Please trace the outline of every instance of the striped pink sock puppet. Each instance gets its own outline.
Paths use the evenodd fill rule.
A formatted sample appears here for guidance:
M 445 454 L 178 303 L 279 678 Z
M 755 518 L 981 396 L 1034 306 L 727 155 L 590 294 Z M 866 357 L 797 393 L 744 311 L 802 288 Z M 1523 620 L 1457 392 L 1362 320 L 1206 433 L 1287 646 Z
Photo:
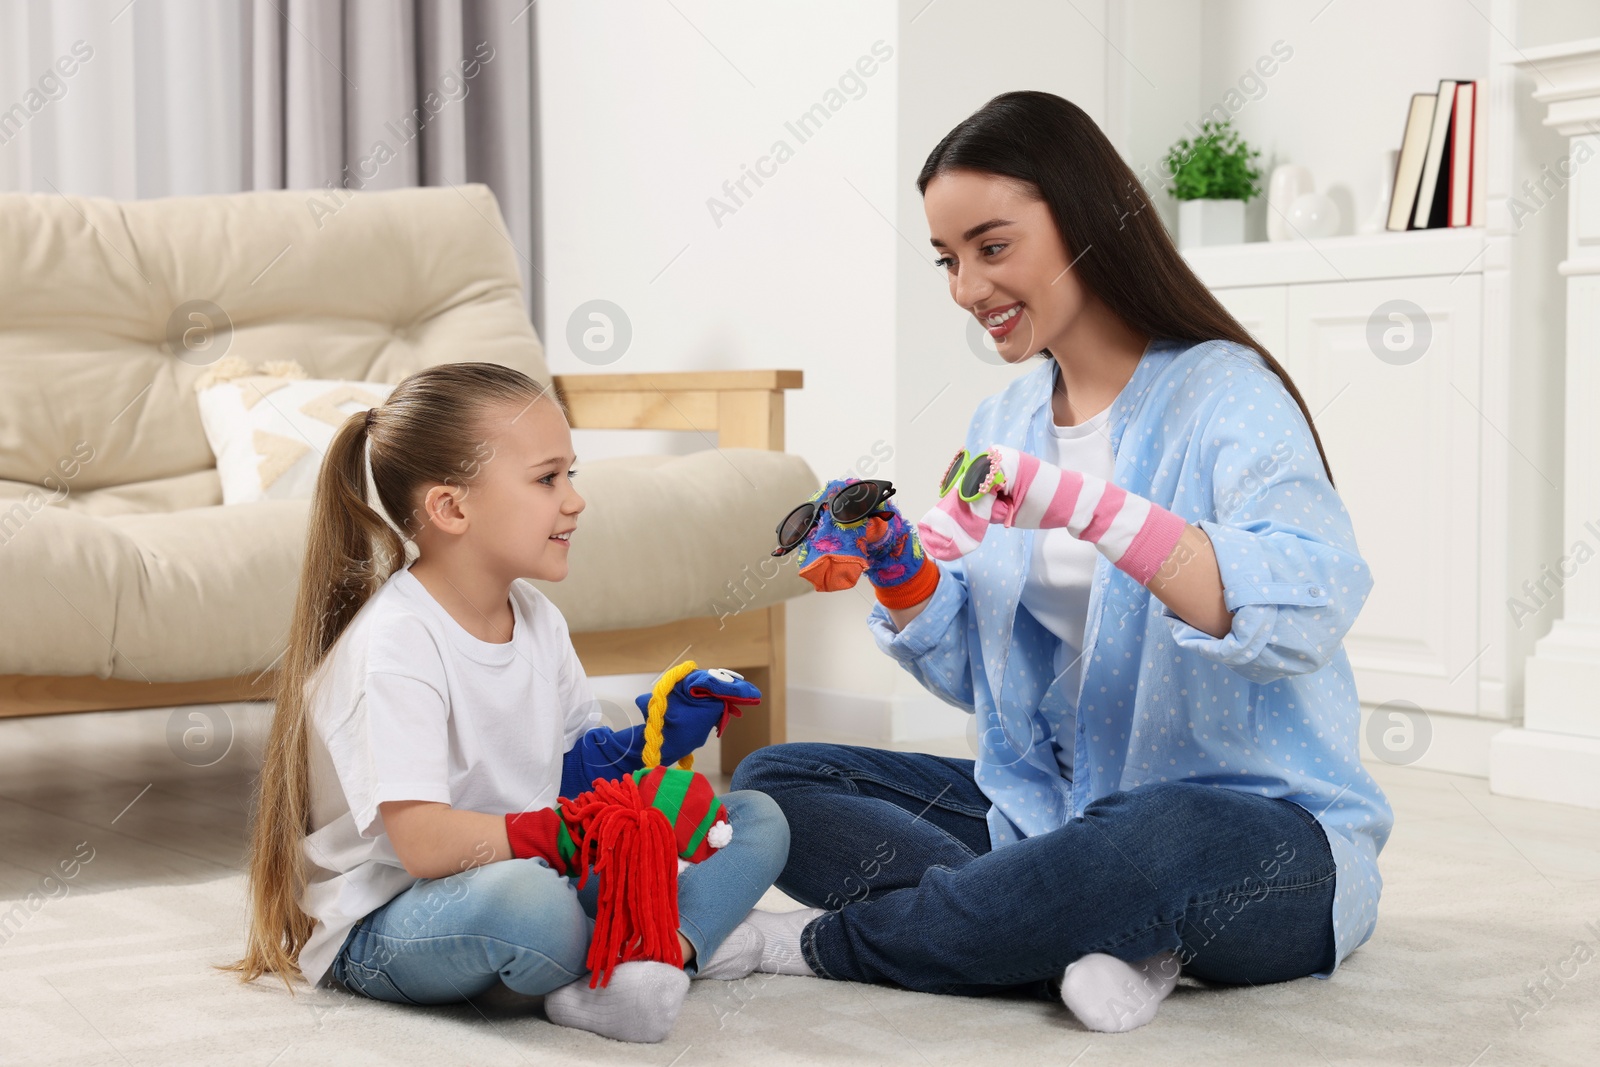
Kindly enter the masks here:
M 978 500 L 970 503 L 959 498 L 956 485 L 918 523 L 918 532 L 930 557 L 951 561 L 977 549 L 991 523 L 1039 529 L 1064 527 L 1075 537 L 1093 544 L 1116 566 L 1144 585 L 1156 574 L 1176 546 L 1187 525 L 1179 516 L 1110 482 L 1079 471 L 1063 469 L 1009 447 L 997 445 L 989 449 L 995 467 Z

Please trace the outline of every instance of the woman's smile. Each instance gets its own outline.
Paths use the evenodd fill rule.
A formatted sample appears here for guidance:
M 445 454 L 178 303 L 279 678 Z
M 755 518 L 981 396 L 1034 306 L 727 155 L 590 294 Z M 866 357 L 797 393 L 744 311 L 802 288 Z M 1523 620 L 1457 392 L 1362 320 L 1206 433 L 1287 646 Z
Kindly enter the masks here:
M 994 340 L 998 342 L 1004 340 L 1017 326 L 1021 321 L 1024 304 L 1019 301 L 989 309 L 979 313 L 978 317 Z

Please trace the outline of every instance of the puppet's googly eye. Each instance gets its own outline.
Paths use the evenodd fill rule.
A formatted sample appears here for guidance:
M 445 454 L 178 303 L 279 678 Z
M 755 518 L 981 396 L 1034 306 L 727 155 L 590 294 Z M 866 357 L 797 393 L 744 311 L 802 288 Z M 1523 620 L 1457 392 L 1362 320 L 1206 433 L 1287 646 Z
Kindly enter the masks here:
M 743 680 L 743 676 L 736 672 L 728 669 L 718 668 L 716 669 L 709 669 L 707 673 L 714 678 L 722 682 L 727 683 L 737 680 Z

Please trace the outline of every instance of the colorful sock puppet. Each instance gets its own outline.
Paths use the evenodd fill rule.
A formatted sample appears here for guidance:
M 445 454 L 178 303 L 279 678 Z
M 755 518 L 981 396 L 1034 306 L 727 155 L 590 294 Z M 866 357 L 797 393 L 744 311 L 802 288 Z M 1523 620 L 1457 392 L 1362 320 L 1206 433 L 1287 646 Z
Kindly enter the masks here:
M 1126 491 L 1103 479 L 1075 470 L 1065 470 L 1008 446 L 996 445 L 989 448 L 990 470 L 973 501 L 961 499 L 964 479 L 957 477 L 939 503 L 918 522 L 931 556 L 950 561 L 977 549 L 991 523 L 1030 528 L 1065 528 L 1078 539 L 1094 544 L 1109 561 L 1143 585 L 1153 577 L 1172 553 L 1188 524 L 1182 518 L 1141 496 Z
M 571 799 L 559 798 L 555 807 L 505 815 L 512 854 L 519 858 L 542 857 L 561 875 L 579 878 L 578 887 L 583 889 L 591 872 L 600 878 L 594 930 L 585 964 L 591 972 L 590 988 L 606 985 L 617 965 L 635 960 L 651 960 L 684 966 L 677 933 L 679 923 L 677 885 L 680 862 L 699 863 L 732 840 L 732 826 L 708 779 L 699 773 L 681 769 L 657 767 L 641 769 L 616 780 L 597 779 L 592 790 Z
M 684 753 L 677 761 L 679 768 L 690 769 L 693 765 L 693 750 L 705 744 L 713 727 L 721 738 L 729 718 L 742 716 L 742 707 L 761 703 L 762 695 L 759 689 L 736 672 L 722 668 L 699 669 L 692 659 L 668 669 L 660 676 L 649 694 L 641 694 L 635 701 L 645 717 L 642 759 L 644 768 L 653 767 L 664 762 L 663 753 Z
M 889 608 L 906 608 L 922 602 L 933 593 L 939 579 L 938 566 L 925 555 L 916 527 L 907 522 L 892 502 L 884 500 L 872 513 L 854 522 L 840 523 L 829 508 L 823 508 L 807 540 L 796 549 L 797 573 L 821 592 L 852 588 L 864 573 L 873 586 L 878 600 Z M 862 479 L 850 478 L 831 481 L 810 499 L 827 499 L 839 490 Z
M 692 752 L 706 743 L 713 727 L 720 738 L 730 717 L 742 715 L 741 707 L 761 703 L 761 691 L 734 671 L 719 668 L 700 670 L 692 660 L 683 662 L 665 672 L 649 693 L 640 695 L 636 702 L 647 721 L 621 731 L 602 726 L 587 730 L 564 756 L 561 795 L 575 795 L 588 789 L 597 778 L 615 779 L 640 768 L 675 763 L 687 769 L 693 766 Z

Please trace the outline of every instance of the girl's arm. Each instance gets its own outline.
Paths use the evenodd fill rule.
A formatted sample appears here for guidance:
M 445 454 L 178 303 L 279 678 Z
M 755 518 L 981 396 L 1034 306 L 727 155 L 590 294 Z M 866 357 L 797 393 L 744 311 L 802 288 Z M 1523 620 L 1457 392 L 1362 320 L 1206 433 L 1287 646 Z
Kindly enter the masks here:
M 420 878 L 441 878 L 488 863 L 512 858 L 505 817 L 455 809 L 441 802 L 404 800 L 382 802 L 378 806 L 387 836 L 408 874 Z
M 1221 638 L 1229 633 L 1233 624 L 1233 613 L 1225 606 L 1223 586 L 1215 552 L 1209 537 L 1202 528 L 1188 524 L 1168 559 L 1146 585 L 1150 592 L 1185 622 L 1212 637 Z

